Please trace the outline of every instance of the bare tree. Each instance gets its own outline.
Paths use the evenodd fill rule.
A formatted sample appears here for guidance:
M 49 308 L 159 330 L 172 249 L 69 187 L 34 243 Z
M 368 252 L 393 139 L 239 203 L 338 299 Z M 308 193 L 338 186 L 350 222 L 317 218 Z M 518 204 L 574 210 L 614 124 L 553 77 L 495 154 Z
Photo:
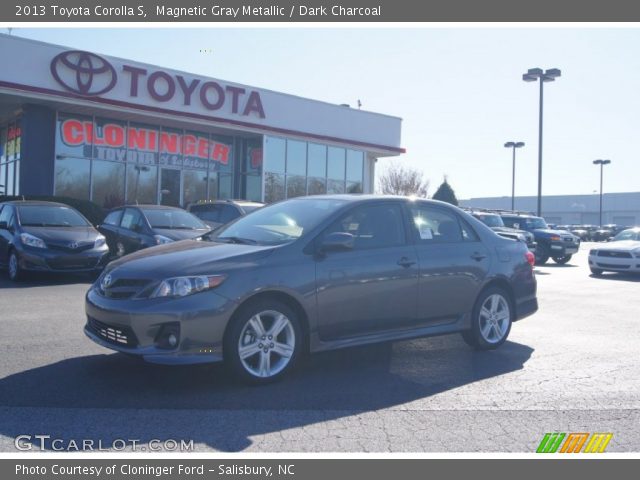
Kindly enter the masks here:
M 390 195 L 416 196 L 426 198 L 430 181 L 424 179 L 423 174 L 420 170 L 414 169 L 396 163 L 389 166 L 379 178 L 379 193 Z

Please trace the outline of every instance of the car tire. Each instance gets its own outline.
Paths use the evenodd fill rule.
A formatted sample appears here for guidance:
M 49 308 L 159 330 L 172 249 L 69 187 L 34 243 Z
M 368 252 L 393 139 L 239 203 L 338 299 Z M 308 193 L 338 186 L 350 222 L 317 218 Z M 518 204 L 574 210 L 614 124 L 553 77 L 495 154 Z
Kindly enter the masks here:
M 301 353 L 303 344 L 303 333 L 298 315 L 285 303 L 275 300 L 260 300 L 240 308 L 231 321 L 225 335 L 223 350 L 224 360 L 230 370 L 243 382 L 253 384 L 267 384 L 281 379 L 295 364 Z
M 563 265 L 567 263 L 572 257 L 572 255 L 566 255 L 562 257 L 553 257 L 553 259 L 556 264 Z
M 594 268 L 590 268 L 591 273 L 595 276 L 599 276 L 602 275 L 603 271 L 602 269 Z
M 535 254 L 535 261 L 536 265 L 544 265 L 548 260 L 550 256 L 549 251 L 547 246 L 540 244 L 538 244 Z
M 10 280 L 14 282 L 18 282 L 24 279 L 24 273 L 20 266 L 19 256 L 16 251 L 12 249 L 9 254 L 8 269 L 8 275 Z
M 498 287 L 490 287 L 482 292 L 475 303 L 472 313 L 471 324 L 471 329 L 461 332 L 462 337 L 467 344 L 478 350 L 492 350 L 497 348 L 504 343 L 509 335 L 514 316 L 514 310 L 509 296 L 506 291 Z

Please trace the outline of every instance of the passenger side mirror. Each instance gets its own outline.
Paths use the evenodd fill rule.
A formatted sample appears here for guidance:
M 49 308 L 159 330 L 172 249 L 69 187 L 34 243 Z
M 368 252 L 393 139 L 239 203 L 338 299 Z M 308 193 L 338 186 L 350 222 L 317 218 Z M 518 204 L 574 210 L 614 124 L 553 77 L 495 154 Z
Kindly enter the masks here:
M 8 225 L 6 221 L 1 221 L 0 224 L 0 230 L 8 230 Z
M 326 236 L 323 240 L 320 246 L 320 252 L 339 251 L 344 251 L 353 249 L 354 245 L 354 237 L 352 234 L 344 232 L 333 232 Z

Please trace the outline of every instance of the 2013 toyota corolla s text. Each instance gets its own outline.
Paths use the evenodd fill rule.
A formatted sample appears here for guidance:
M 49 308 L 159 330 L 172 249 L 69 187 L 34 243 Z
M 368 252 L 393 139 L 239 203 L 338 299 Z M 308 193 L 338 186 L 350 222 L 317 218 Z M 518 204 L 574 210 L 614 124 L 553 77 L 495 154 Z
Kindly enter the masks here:
M 302 353 L 425 336 L 460 332 L 467 343 L 478 349 L 495 349 L 506 340 L 513 322 L 537 311 L 536 282 L 532 266 L 534 259 L 524 243 L 502 237 L 460 209 L 441 202 L 374 195 L 329 195 L 298 198 L 276 203 L 256 211 L 199 240 L 185 240 L 136 252 L 111 263 L 86 294 L 86 334 L 94 341 L 110 349 L 140 356 L 152 363 L 177 364 L 225 361 L 238 376 L 252 383 L 264 383 L 280 378 L 291 368 Z

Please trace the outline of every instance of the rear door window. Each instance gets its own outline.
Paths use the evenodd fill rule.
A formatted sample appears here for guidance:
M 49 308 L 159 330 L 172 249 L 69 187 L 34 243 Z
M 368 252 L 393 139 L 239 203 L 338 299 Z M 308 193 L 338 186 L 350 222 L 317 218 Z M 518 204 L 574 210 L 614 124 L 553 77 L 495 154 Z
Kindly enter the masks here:
M 142 222 L 142 216 L 140 212 L 136 209 L 127 208 L 124 213 L 120 225 L 121 227 L 133 231 L 138 230 Z
M 423 244 L 458 243 L 465 241 L 475 241 L 475 234 L 472 230 L 468 229 L 463 230 L 457 217 L 453 212 L 449 212 L 443 209 L 422 205 L 411 205 L 409 207 L 416 239 L 418 243 Z

